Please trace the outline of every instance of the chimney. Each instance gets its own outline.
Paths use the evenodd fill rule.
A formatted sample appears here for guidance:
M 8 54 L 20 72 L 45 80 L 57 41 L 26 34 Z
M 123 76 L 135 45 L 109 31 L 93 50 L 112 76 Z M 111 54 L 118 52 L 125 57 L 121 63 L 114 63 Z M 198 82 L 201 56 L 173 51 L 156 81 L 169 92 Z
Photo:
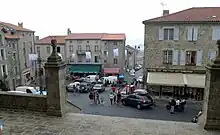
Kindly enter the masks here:
M 35 36 L 35 41 L 39 41 L 39 36 Z
M 67 35 L 70 35 L 71 33 L 71 31 L 69 27 L 67 30 Z
M 163 10 L 163 16 L 169 15 L 169 10 Z
M 23 28 L 23 22 L 19 23 L 18 21 L 18 26 Z

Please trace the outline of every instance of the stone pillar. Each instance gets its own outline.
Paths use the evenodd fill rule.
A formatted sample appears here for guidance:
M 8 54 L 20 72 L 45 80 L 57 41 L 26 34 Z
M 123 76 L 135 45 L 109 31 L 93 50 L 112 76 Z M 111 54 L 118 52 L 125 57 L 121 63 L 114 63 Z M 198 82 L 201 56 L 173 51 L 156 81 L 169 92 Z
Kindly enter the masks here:
M 203 109 L 203 119 L 204 129 L 209 130 L 220 130 L 220 40 L 217 41 L 218 49 L 218 54 L 215 60 L 210 64 L 206 66 L 206 76 L 205 87 L 205 91 Z
M 52 39 L 51 42 L 53 50 L 52 49 L 52 54 L 48 57 L 47 62 L 45 65 L 45 73 L 47 77 L 47 88 L 48 92 L 47 99 L 47 115 L 57 116 L 61 117 L 65 112 L 66 98 L 66 91 L 64 83 L 65 81 L 65 75 L 66 69 L 65 71 L 66 66 L 64 62 L 63 62 L 61 58 L 58 54 L 56 50 L 56 42 L 58 42 L 54 39 Z

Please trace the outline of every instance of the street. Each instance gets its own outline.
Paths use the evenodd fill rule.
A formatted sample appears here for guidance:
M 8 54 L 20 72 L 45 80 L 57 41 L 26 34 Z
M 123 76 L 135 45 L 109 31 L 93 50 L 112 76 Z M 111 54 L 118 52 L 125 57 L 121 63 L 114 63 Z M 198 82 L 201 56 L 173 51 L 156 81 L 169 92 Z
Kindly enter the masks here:
M 108 95 L 110 92 L 110 88 L 104 92 L 100 94 L 100 98 L 102 95 L 104 98 L 104 105 L 102 105 L 90 104 L 88 94 L 86 93 L 68 93 L 68 99 L 73 103 L 82 109 L 82 113 L 89 114 L 100 115 L 111 116 L 115 116 L 132 118 L 151 119 L 164 120 L 175 121 L 179 121 L 190 122 L 193 117 L 200 111 L 201 107 L 201 103 L 193 102 L 187 102 L 185 112 L 179 113 L 171 114 L 166 110 L 165 106 L 167 103 L 167 101 L 160 100 L 156 100 L 156 102 L 157 106 L 152 108 L 140 110 L 128 106 L 118 105 L 110 105 L 110 103 Z
M 131 106 L 115 105 L 110 105 L 109 94 L 112 88 L 108 87 L 105 92 L 101 93 L 100 96 L 101 98 L 101 95 L 104 99 L 104 105 L 90 104 L 89 97 L 88 93 L 68 93 L 68 100 L 72 102 L 74 104 L 82 109 L 82 113 L 89 114 L 99 115 L 112 116 L 126 117 L 131 118 L 152 119 L 162 120 L 175 121 L 179 121 L 190 122 L 193 117 L 202 109 L 202 104 L 201 102 L 187 101 L 185 112 L 175 113 L 176 114 L 171 114 L 167 111 L 165 107 L 168 102 L 167 100 L 162 100 L 156 99 L 156 107 L 154 107 L 147 109 L 139 110 L 135 108 L 129 107 Z M 126 81 L 131 82 L 132 82 L 133 77 L 132 76 L 128 75 L 130 74 L 126 72 L 124 73 L 125 79 Z M 137 78 L 142 75 L 143 75 L 142 70 L 141 68 L 140 70 L 136 71 L 135 75 L 134 77 Z

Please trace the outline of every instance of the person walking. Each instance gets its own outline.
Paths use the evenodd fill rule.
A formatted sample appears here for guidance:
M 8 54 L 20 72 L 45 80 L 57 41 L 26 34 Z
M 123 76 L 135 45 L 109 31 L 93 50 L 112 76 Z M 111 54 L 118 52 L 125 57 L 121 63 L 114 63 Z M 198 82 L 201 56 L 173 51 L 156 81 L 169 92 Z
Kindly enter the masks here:
M 121 94 L 120 89 L 117 94 L 117 104 L 119 104 L 121 100 Z
M 109 95 L 111 106 L 113 103 L 113 101 L 114 97 L 115 97 L 113 92 L 112 91 Z
M 170 106 L 171 105 L 170 113 L 173 114 L 174 114 L 175 107 L 176 103 L 175 99 L 172 99 L 171 102 Z
M 98 90 L 96 93 L 96 104 L 100 104 L 100 100 Z
M 91 104 L 92 104 L 94 99 L 92 98 L 94 98 L 93 91 L 90 91 L 89 95 L 90 103 Z

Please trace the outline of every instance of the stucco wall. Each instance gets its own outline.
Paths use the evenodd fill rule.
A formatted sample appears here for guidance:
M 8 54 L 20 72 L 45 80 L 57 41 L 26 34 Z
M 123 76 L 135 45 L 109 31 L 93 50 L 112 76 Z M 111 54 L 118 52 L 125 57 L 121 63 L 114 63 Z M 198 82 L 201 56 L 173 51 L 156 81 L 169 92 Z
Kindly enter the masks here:
M 46 96 L 41 95 L 25 94 L 15 93 L 11 93 L 0 91 L 0 108 L 17 109 L 21 109 L 33 111 L 46 112 L 47 106 L 47 100 Z

